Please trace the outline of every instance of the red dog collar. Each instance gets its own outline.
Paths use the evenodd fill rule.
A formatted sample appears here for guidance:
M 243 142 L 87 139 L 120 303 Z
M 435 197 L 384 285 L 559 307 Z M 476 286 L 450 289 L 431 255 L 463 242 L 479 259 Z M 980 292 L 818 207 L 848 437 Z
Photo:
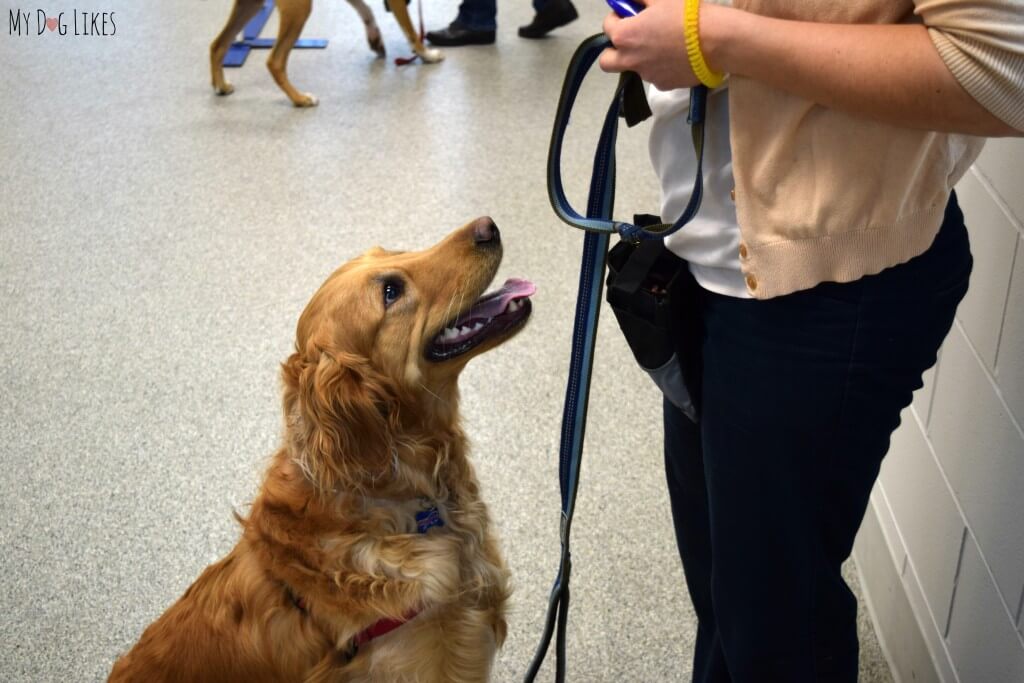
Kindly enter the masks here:
M 405 615 L 402 619 L 381 619 L 359 633 L 351 640 L 349 646 L 343 653 L 347 662 L 352 660 L 356 655 L 361 647 L 374 639 L 384 635 L 398 628 L 414 618 L 420 613 L 417 611 L 411 611 Z
M 398 628 L 414 618 L 419 614 L 419 610 L 414 610 L 409 612 L 400 619 L 383 618 L 358 633 L 350 640 L 349 645 L 343 652 L 346 663 L 356 656 L 360 647 Z M 290 588 L 286 587 L 287 596 L 295 607 L 305 615 L 308 615 L 308 606 L 304 599 L 296 595 Z
M 420 613 L 417 611 L 411 611 L 405 615 L 402 619 L 382 619 L 372 625 L 355 636 L 352 641 L 356 648 L 365 644 L 396 629 L 416 617 Z

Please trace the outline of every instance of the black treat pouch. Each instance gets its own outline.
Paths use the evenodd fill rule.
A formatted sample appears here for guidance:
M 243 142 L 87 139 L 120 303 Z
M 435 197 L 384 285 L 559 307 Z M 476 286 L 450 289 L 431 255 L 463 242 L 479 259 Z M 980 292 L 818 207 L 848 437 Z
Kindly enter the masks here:
M 678 298 L 686 296 L 691 289 L 687 286 L 689 275 L 686 263 L 666 248 L 662 239 L 654 239 L 633 243 L 622 239 L 608 254 L 607 300 L 638 364 L 646 371 L 668 399 L 695 422 L 697 418 L 697 408 L 684 380 L 683 369 L 673 338 L 673 332 L 678 329 Z M 645 226 L 661 223 L 654 216 L 635 216 L 634 225 Z

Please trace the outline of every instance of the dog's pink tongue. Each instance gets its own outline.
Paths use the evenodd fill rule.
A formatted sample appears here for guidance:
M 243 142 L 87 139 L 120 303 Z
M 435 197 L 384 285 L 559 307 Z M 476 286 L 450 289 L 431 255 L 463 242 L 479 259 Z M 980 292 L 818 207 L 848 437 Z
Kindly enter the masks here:
M 510 301 L 530 296 L 536 292 L 536 286 L 528 280 L 517 278 L 509 278 L 499 290 L 488 296 L 486 300 L 473 306 L 466 318 L 492 318 L 503 312 Z

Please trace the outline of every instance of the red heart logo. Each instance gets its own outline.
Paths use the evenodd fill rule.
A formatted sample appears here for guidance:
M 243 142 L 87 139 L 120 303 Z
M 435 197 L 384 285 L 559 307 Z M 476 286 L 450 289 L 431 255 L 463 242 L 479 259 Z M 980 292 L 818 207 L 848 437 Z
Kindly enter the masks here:
M 58 23 L 58 18 L 47 18 L 46 22 L 46 26 L 51 32 L 57 29 Z

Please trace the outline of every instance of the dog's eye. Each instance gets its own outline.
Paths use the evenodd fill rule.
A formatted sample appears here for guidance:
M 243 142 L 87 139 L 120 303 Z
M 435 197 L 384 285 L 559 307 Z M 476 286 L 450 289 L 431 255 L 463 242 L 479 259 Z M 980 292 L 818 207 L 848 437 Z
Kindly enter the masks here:
M 383 292 L 383 300 L 385 308 L 387 308 L 400 298 L 403 292 L 403 286 L 401 281 L 390 279 L 384 281 L 382 288 Z

